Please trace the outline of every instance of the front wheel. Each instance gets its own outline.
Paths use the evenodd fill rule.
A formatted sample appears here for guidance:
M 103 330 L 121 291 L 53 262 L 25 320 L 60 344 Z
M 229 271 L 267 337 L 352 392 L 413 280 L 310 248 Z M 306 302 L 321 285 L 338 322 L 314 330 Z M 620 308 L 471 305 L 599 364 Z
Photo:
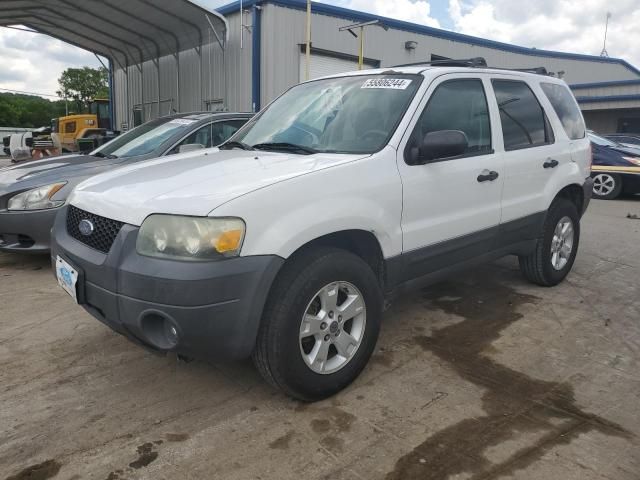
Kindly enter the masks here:
M 530 282 L 543 286 L 554 286 L 561 282 L 571 270 L 577 254 L 580 236 L 580 220 L 576 206 L 571 202 L 565 199 L 556 199 L 549 208 L 541 236 L 537 240 L 535 250 L 529 256 L 519 256 L 520 268 L 523 274 Z
M 599 173 L 594 176 L 593 193 L 594 198 L 598 199 L 609 200 L 615 199 L 621 194 L 623 187 L 622 177 L 620 175 L 611 173 Z
M 362 259 L 346 251 L 325 247 L 305 252 L 290 260 L 276 280 L 265 309 L 253 357 L 255 365 L 266 380 L 295 398 L 305 401 L 316 401 L 334 394 L 349 385 L 360 373 L 367 363 L 375 347 L 378 335 L 382 310 L 382 294 L 374 272 Z

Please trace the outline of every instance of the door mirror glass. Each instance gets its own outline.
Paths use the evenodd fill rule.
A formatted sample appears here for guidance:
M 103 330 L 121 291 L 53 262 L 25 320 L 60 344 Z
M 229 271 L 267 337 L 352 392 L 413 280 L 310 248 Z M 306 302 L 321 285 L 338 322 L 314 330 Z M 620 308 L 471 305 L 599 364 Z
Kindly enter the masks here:
M 421 145 L 417 148 L 412 149 L 412 153 L 414 164 L 422 164 L 437 161 L 440 159 L 455 157 L 464 154 L 468 148 L 468 140 L 466 134 L 459 130 L 440 130 L 427 133 L 424 137 Z
M 204 145 L 196 143 L 192 143 L 194 144 L 186 144 L 180 145 L 178 149 L 178 153 L 185 153 L 202 149 L 206 148 L 205 147 Z

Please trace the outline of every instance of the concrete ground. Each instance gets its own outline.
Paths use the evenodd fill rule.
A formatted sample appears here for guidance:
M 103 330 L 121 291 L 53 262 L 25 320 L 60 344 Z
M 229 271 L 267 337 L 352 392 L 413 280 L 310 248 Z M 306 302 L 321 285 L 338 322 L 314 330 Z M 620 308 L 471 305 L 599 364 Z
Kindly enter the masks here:
M 90 317 L 55 284 L 46 258 L 0 254 L 0 478 L 5 479 L 328 479 L 600 479 L 640 479 L 640 220 L 626 218 L 628 213 L 640 215 L 640 198 L 606 202 L 594 201 L 584 221 L 580 251 L 574 270 L 563 284 L 551 290 L 530 285 L 520 277 L 515 259 L 506 259 L 397 300 L 386 314 L 377 351 L 364 373 L 349 389 L 329 400 L 309 405 L 292 401 L 263 383 L 249 362 L 228 365 L 186 364 L 146 353 Z

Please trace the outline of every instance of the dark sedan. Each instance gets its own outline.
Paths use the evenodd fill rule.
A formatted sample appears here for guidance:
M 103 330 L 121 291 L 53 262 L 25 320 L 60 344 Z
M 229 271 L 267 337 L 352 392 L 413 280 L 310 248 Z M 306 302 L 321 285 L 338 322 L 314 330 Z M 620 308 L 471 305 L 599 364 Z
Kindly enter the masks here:
M 617 134 L 610 134 L 604 135 L 604 137 L 615 142 L 627 147 L 631 147 L 640 148 L 640 134 L 634 133 L 619 133 Z
M 592 176 L 594 180 L 593 193 L 594 198 L 611 200 L 616 198 L 623 193 L 631 194 L 640 193 L 640 148 L 627 147 L 590 132 L 589 136 L 592 145 L 593 153 Z
M 76 185 L 92 176 L 120 166 L 153 158 L 207 148 L 221 144 L 251 118 L 252 114 L 204 112 L 174 115 L 150 121 L 118 137 L 87 155 L 69 155 L 15 165 L 0 170 L 0 251 L 47 253 L 50 246 L 50 233 L 56 214 Z

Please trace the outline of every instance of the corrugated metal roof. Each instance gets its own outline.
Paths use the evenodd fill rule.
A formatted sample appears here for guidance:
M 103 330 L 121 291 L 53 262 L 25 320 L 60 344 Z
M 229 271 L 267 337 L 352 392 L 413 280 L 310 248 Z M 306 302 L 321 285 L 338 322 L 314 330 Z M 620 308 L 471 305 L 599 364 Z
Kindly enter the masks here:
M 608 102 L 618 102 L 635 101 L 640 100 L 640 95 L 634 94 L 628 95 L 616 95 L 594 96 L 587 97 L 585 96 L 576 96 L 576 100 L 580 103 L 585 103 Z
M 607 87 L 626 86 L 631 86 L 640 85 L 640 79 L 636 80 L 623 80 L 615 81 L 593 82 L 589 83 L 573 84 L 569 85 L 571 89 L 576 90 L 580 89 L 601 88 Z
M 40 32 L 111 59 L 123 66 L 137 64 L 181 51 L 199 47 L 205 43 L 209 26 L 207 15 L 220 36 L 226 36 L 227 28 L 226 20 L 221 14 L 207 10 L 187 0 L 0 0 L 0 26 L 23 25 Z

